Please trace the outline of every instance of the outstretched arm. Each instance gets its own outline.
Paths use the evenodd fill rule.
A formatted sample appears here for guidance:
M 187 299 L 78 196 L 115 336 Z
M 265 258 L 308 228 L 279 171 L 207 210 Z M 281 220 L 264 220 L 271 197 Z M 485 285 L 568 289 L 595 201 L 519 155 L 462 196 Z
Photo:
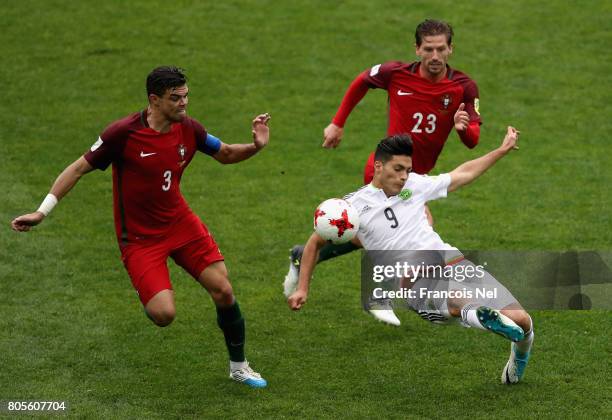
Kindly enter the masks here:
M 463 186 L 468 184 L 483 174 L 488 169 L 493 166 L 496 162 L 507 154 L 512 150 L 518 149 L 517 143 L 520 132 L 513 127 L 509 126 L 506 134 L 500 147 L 479 158 L 466 162 L 450 172 L 451 180 L 448 190 L 450 192 L 454 191 Z
M 332 121 L 324 130 L 324 141 L 322 147 L 327 148 L 335 148 L 339 146 L 343 135 L 343 128 L 347 118 L 355 106 L 361 101 L 368 91 L 369 87 L 367 83 L 364 79 L 364 74 L 362 73 L 352 82 L 344 96 L 340 106 Z
M 253 142 L 249 144 L 230 144 L 222 143 L 221 147 L 217 153 L 212 156 L 221 163 L 226 164 L 238 163 L 251 157 L 268 144 L 269 140 L 269 130 L 268 123 L 271 117 L 268 113 L 258 115 L 252 122 L 252 126 Z
M 288 304 L 291 309 L 295 311 L 300 310 L 307 300 L 312 274 L 319 258 L 319 250 L 328 243 L 316 233 L 313 233 L 305 245 L 300 264 L 299 280 L 296 291 L 288 298 Z M 362 247 L 361 243 L 356 236 L 351 242 L 358 247 Z
M 81 156 L 80 158 L 64 169 L 64 170 L 56 179 L 49 193 L 38 210 L 34 212 L 17 217 L 11 223 L 13 230 L 21 232 L 29 231 L 32 227 L 41 223 L 58 201 L 62 199 L 76 184 L 82 176 L 94 169 L 85 158 Z
M 320 249 L 326 244 L 326 241 L 314 232 L 309 239 L 305 246 L 300 263 L 299 281 L 298 284 L 297 289 L 288 299 L 288 304 L 291 309 L 297 311 L 306 303 L 311 279 L 319 254 Z

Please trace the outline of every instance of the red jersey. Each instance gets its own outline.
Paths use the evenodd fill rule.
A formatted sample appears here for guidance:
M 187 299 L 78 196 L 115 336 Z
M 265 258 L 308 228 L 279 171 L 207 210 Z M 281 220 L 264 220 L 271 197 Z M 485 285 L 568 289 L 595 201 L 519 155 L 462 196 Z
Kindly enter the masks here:
M 454 124 L 454 116 L 460 104 L 464 103 L 470 118 L 470 124 L 481 124 L 478 108 L 478 89 L 476 83 L 465 74 L 449 67 L 445 78 L 438 82 L 432 82 L 419 75 L 420 62 L 404 63 L 395 61 L 374 66 L 360 75 L 361 82 L 370 88 L 380 88 L 388 91 L 389 115 L 387 135 L 408 133 L 414 141 L 413 158 L 413 171 L 424 175 L 433 168 Z M 333 121 L 341 126 L 345 123 L 342 119 L 345 114 L 337 117 Z M 462 140 L 469 147 L 474 147 L 476 143 L 469 141 L 462 136 Z
M 218 140 L 212 142 L 204 127 L 193 119 L 186 117 L 181 123 L 173 123 L 168 133 L 159 133 L 147 125 L 147 110 L 130 115 L 109 125 L 100 136 L 98 140 L 84 156 L 93 167 L 103 170 L 113 163 L 113 190 L 115 230 L 120 244 L 163 235 L 169 230 L 173 223 L 191 211 L 181 193 L 180 188 L 181 176 L 197 150 L 212 155 L 219 150 L 220 144 Z

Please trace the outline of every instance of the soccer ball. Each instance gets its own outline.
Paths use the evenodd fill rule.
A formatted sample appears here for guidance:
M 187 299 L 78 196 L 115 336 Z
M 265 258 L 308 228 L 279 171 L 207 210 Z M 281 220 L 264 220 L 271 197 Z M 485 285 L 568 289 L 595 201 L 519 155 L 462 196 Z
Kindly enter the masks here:
M 320 204 L 315 211 L 314 216 L 314 229 L 316 233 L 324 239 L 334 243 L 339 244 L 348 242 L 356 236 L 359 228 L 359 216 L 357 212 L 347 201 L 341 199 L 333 198 L 325 201 Z

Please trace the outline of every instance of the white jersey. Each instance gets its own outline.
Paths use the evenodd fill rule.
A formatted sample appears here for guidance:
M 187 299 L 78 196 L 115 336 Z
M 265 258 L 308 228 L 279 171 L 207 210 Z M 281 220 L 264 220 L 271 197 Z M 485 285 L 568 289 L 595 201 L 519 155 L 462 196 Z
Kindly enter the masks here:
M 360 217 L 360 226 L 357 236 L 366 250 L 438 250 L 459 251 L 454 247 L 445 243 L 429 224 L 425 211 L 425 202 L 446 197 L 451 178 L 449 174 L 444 174 L 437 176 L 428 176 L 410 173 L 408 179 L 399 195 L 387 197 L 383 190 L 368 184 L 357 191 L 344 197 L 358 212 Z

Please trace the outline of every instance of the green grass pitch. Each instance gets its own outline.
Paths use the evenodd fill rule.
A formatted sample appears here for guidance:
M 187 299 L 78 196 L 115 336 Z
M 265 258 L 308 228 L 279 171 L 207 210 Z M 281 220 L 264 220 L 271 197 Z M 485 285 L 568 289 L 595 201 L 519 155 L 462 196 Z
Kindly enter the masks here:
M 445 19 L 455 25 L 455 53 L 450 64 L 472 76 L 479 84 L 483 120 L 481 143 L 474 151 L 464 148 L 453 133 L 435 169 L 440 173 L 496 147 L 509 123 L 521 129 L 521 149 L 468 188 L 432 205 L 438 233 L 460 249 L 538 250 L 610 250 L 612 239 L 612 169 L 610 156 L 612 64 L 612 4 L 608 1 L 561 2 L 501 1 L 178 1 L 4 1 L 1 15 L 0 186 L 0 400 L 65 400 L 72 416 L 84 418 L 326 418 L 462 418 L 611 418 L 611 317 L 609 311 L 533 311 L 537 343 L 523 384 L 503 387 L 498 379 L 508 354 L 508 343 L 478 331 L 433 326 L 408 313 L 398 313 L 404 324 L 398 330 L 378 324 L 359 309 L 359 256 L 357 252 L 319 267 L 307 307 L 299 313 L 289 312 L 280 289 L 290 246 L 304 241 L 310 229 L 312 209 L 321 201 L 358 188 L 365 158 L 386 129 L 386 93 L 373 90 L 350 117 L 340 149 L 321 150 L 322 134 L 351 79 L 366 67 L 386 60 L 413 60 L 413 28 L 426 17 Z M 270 148 L 246 163 L 224 167 L 200 154 L 183 178 L 182 189 L 189 203 L 210 227 L 227 259 L 230 275 L 247 321 L 247 356 L 270 382 L 267 390 L 251 390 L 227 379 L 227 359 L 211 301 L 197 284 L 170 263 L 179 314 L 171 327 L 159 330 L 145 317 L 120 260 L 113 232 L 110 170 L 87 175 L 39 228 L 27 235 L 10 231 L 9 221 L 18 214 L 35 210 L 59 172 L 88 148 L 108 123 L 145 106 L 144 77 L 155 65 L 176 64 L 187 69 L 190 80 L 190 113 L 226 142 L 248 141 L 250 119 L 259 112 L 272 113 Z

